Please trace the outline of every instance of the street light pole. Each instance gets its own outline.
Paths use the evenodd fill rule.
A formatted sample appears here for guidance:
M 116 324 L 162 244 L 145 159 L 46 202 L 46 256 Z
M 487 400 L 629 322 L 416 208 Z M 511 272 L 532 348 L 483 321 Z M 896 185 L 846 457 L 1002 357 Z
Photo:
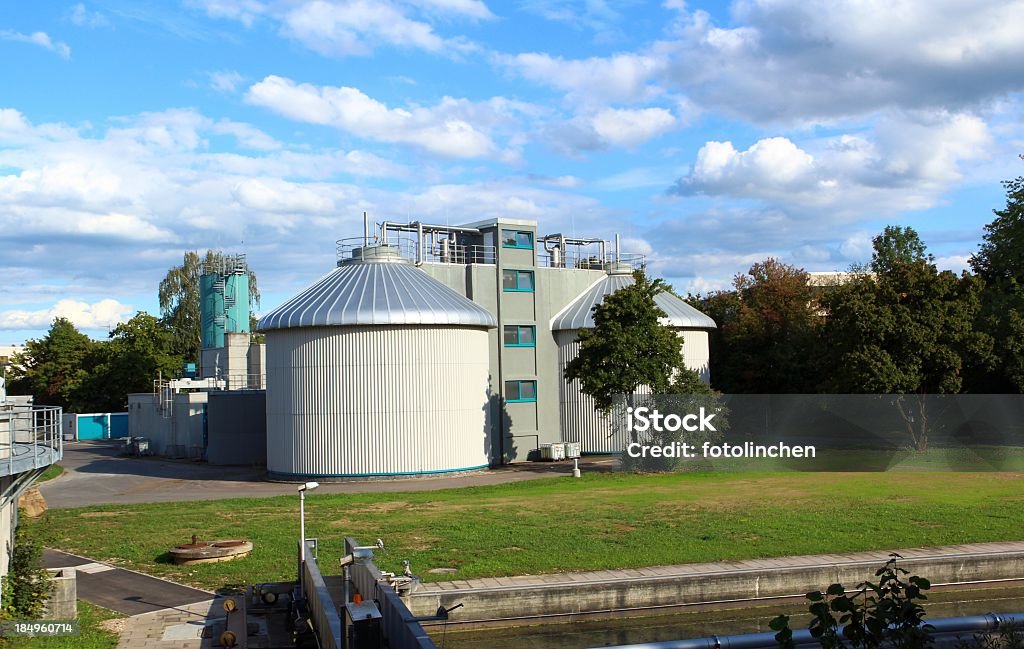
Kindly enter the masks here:
M 305 495 L 306 491 L 314 489 L 318 487 L 320 483 L 314 482 L 306 482 L 298 488 L 300 499 L 300 532 L 299 555 L 300 559 L 299 564 L 299 578 L 300 592 L 304 597 L 304 570 L 306 559 L 306 542 L 305 527 L 304 504 Z

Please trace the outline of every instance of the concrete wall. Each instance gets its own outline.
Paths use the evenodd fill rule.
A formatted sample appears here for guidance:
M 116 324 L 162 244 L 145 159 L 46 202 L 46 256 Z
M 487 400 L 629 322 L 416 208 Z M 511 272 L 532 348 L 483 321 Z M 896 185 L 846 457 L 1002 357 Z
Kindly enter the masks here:
M 153 454 L 174 457 L 200 458 L 204 453 L 204 414 L 208 396 L 208 392 L 175 393 L 169 410 L 162 406 L 158 395 L 150 393 L 136 393 L 128 395 L 129 409 L 129 436 L 134 437 L 147 437 L 150 441 L 150 450 Z
M 51 591 L 50 596 L 45 605 L 44 612 L 42 619 L 53 620 L 77 620 L 77 575 L 74 567 L 66 568 L 47 569 L 51 579 Z
M 228 390 L 249 389 L 263 389 L 265 381 L 265 346 L 261 344 L 252 344 L 250 334 L 246 333 L 226 333 L 224 337 L 225 345 L 221 347 L 201 349 L 200 377 L 224 379 Z
M 875 559 L 842 562 L 741 569 L 730 569 L 731 562 L 679 567 L 679 574 L 657 574 L 673 568 L 657 568 L 627 571 L 628 577 L 608 572 L 577 575 L 577 579 L 552 575 L 549 583 L 537 583 L 535 578 L 514 578 L 508 583 L 477 587 L 459 587 L 460 581 L 443 589 L 429 583 L 409 598 L 409 607 L 415 615 L 430 615 L 440 606 L 450 607 L 459 602 L 465 606 L 452 612 L 452 621 L 511 620 L 532 617 L 618 612 L 653 607 L 668 607 L 717 602 L 754 601 L 767 598 L 802 597 L 806 593 L 839 582 L 850 588 L 864 581 L 877 581 L 874 573 L 884 561 L 885 553 L 880 551 Z M 933 586 L 992 580 L 1019 579 L 1024 572 L 1024 552 L 994 552 L 981 554 L 955 554 L 941 557 L 907 558 L 900 561 L 900 567 L 929 579 Z M 749 563 L 769 564 L 774 560 L 763 560 Z M 516 579 L 532 582 L 515 585 Z
M 540 444 L 563 441 L 560 423 L 558 350 L 550 328 L 551 319 L 595 282 L 605 277 L 604 271 L 537 267 L 537 226 L 529 222 L 499 219 L 495 224 L 480 226 L 485 238 L 491 233 L 491 240 L 497 242 L 495 265 L 425 264 L 421 268 L 430 275 L 490 311 L 498 321 L 498 329 L 489 333 L 490 390 L 494 397 L 490 414 L 492 444 L 491 463 L 497 464 L 533 458 Z M 536 327 L 536 347 L 504 347 L 503 342 L 504 325 L 532 325 Z M 537 402 L 511 403 L 505 400 L 505 382 L 511 380 L 535 380 L 537 384 Z M 534 292 L 510 292 L 502 290 L 502 272 L 506 269 L 534 271 Z M 532 232 L 534 239 L 534 249 L 503 248 L 499 231 L 504 228 Z
M 206 457 L 209 464 L 224 465 L 265 465 L 267 460 L 266 449 L 266 399 L 264 391 L 252 390 L 218 391 L 209 393 L 207 406 L 208 440 Z

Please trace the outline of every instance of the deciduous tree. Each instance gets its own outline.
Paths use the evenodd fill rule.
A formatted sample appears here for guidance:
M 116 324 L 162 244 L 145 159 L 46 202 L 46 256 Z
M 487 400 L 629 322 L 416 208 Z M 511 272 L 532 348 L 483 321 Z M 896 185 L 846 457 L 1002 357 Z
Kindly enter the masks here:
M 37 404 L 60 406 L 70 412 L 89 412 L 84 408 L 88 405 L 82 398 L 82 386 L 89 374 L 86 361 L 96 344 L 87 336 L 78 331 L 71 321 L 59 316 L 53 322 L 46 336 L 25 342 L 25 351 L 15 360 L 15 371 L 11 385 L 10 393 L 33 395 Z
M 985 227 L 984 240 L 970 262 L 973 269 L 985 282 L 984 305 L 981 317 L 982 327 L 994 337 L 998 359 L 994 372 L 976 374 L 973 381 L 977 389 L 992 392 L 1024 392 L 1024 176 L 1003 183 L 1007 191 L 1006 206 L 1001 210 L 994 210 L 996 218 Z
M 640 270 L 634 273 L 635 283 L 607 296 L 593 311 L 595 328 L 580 331 L 580 353 L 566 366 L 565 375 L 568 380 L 580 380 L 582 392 L 594 398 L 597 408 L 608 413 L 619 398 L 631 399 L 641 385 L 656 393 L 662 393 L 668 390 L 677 371 L 684 368 L 681 340 L 672 329 L 658 320 L 667 316 L 655 301 L 655 295 L 667 289 L 662 279 L 651 280 Z
M 219 251 L 207 250 L 203 257 L 196 251 L 185 252 L 182 264 L 171 267 L 164 278 L 160 283 L 158 292 L 159 304 L 164 321 L 170 328 L 174 337 L 174 351 L 187 360 L 198 361 L 201 345 L 200 279 L 205 265 L 219 266 L 225 255 Z M 260 298 L 256 274 L 250 268 L 249 273 L 250 308 L 258 308 Z
M 948 271 L 939 272 L 922 246 L 911 243 L 919 240 L 913 229 L 888 229 L 874 240 L 875 253 L 870 273 L 864 273 L 826 293 L 822 300 L 828 314 L 825 334 L 831 369 L 828 385 L 834 392 L 912 395 L 912 399 L 900 400 L 897 404 L 905 414 L 910 441 L 919 450 L 927 450 L 929 425 L 925 395 L 961 392 L 965 368 L 991 355 L 991 339 L 973 327 L 981 304 L 981 284 L 976 277 L 965 274 L 960 277 Z

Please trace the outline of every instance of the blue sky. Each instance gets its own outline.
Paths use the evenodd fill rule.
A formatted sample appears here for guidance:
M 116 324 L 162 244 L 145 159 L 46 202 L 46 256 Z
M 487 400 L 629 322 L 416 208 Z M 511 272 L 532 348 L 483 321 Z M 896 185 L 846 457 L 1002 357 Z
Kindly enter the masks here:
M 653 271 L 686 292 L 722 288 L 754 262 L 773 256 L 810 270 L 840 270 L 870 257 L 870 237 L 890 222 L 917 227 L 943 267 L 961 270 L 1004 197 L 999 181 L 1022 174 L 1024 54 L 1020 25 L 1024 2 L 757 0 L 718 2 L 403 0 L 194 0 L 147 2 L 101 0 L 85 3 L 4 2 L 0 13 L 0 343 L 41 336 L 54 316 L 65 315 L 95 338 L 139 309 L 158 314 L 156 288 L 165 271 L 191 249 L 245 252 L 259 277 L 266 312 L 333 266 L 336 239 L 360 234 L 363 210 L 373 218 L 459 223 L 501 216 L 538 220 L 542 231 L 625 239 L 624 249 L 649 254 Z

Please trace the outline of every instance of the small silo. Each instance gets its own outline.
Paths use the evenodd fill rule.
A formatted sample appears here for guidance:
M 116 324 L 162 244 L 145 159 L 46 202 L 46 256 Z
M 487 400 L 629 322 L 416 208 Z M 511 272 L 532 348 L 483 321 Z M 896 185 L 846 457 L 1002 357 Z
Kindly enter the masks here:
M 580 329 L 594 329 L 593 307 L 602 302 L 607 295 L 634 283 L 631 267 L 626 264 L 612 264 L 605 276 L 572 302 L 552 319 L 552 330 L 558 350 L 561 428 L 564 442 L 580 442 L 582 452 L 587 454 L 618 453 L 624 449 L 629 437 L 624 430 L 613 435 L 613 428 L 609 419 L 597 412 L 592 398 L 582 393 L 579 381 L 567 382 L 564 375 L 566 365 L 578 355 L 580 346 L 578 336 Z M 667 316 L 666 324 L 675 329 L 683 339 L 683 355 L 685 366 L 697 372 L 704 381 L 709 381 L 709 331 L 717 327 L 715 321 L 671 293 L 661 292 L 654 299 Z
M 250 295 L 249 274 L 244 255 L 227 255 L 205 263 L 200 279 L 200 308 L 202 349 L 224 348 L 226 333 L 248 333 L 250 325 L 249 316 L 249 301 Z
M 270 479 L 293 481 L 420 475 L 478 469 L 488 466 L 489 330 L 497 327 L 496 319 L 486 310 L 437 281 L 400 256 L 396 247 L 381 245 L 355 249 L 352 258 L 340 261 L 337 268 L 259 320 L 258 331 L 266 334 L 267 469 Z

